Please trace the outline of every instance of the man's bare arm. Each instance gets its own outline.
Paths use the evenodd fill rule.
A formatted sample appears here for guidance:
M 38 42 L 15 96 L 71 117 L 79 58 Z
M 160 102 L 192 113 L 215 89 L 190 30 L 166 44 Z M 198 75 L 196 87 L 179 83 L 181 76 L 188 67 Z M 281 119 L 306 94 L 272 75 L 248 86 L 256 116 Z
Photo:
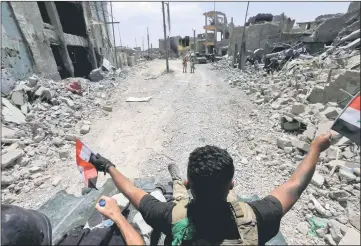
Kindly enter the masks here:
M 111 219 L 117 226 L 119 229 L 125 241 L 125 245 L 144 245 L 144 243 L 141 237 L 136 231 L 129 223 L 126 219 L 121 213 L 121 211 L 116 201 L 116 200 L 106 196 L 102 196 L 96 204 L 96 209 L 107 218 Z M 105 201 L 104 202 L 102 206 L 101 206 L 99 202 L 101 200 Z
M 271 195 L 278 199 L 281 203 L 284 215 L 290 210 L 300 197 L 302 193 L 306 188 L 310 182 L 315 171 L 316 166 L 320 153 L 325 150 L 330 146 L 330 142 L 331 132 L 323 135 L 319 136 L 311 143 L 310 150 L 304 159 L 299 165 L 288 181 L 275 189 L 271 193 Z
M 147 193 L 144 191 L 136 187 L 122 174 L 114 167 L 110 167 L 107 172 L 110 174 L 115 184 L 115 185 L 122 194 L 129 199 L 130 203 L 138 210 L 139 210 L 139 205 L 141 200 Z
M 109 173 L 118 189 L 124 196 L 128 198 L 131 203 L 137 210 L 139 209 L 139 205 L 141 200 L 147 193 L 140 189 L 136 187 L 123 175 L 116 169 L 114 164 L 110 161 L 99 154 L 95 155 L 92 155 L 90 159 L 90 163 L 96 167 L 97 171 L 101 172 L 105 172 Z
M 121 233 L 126 243 L 126 245 L 145 245 L 144 242 L 140 236 L 135 230 L 123 216 L 117 216 L 117 217 L 114 222 L 115 222 Z

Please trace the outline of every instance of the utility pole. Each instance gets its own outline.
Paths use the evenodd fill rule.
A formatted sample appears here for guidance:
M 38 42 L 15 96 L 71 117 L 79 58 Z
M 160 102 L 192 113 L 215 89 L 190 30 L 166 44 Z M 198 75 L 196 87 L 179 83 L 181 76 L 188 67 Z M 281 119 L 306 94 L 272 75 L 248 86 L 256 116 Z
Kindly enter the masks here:
M 118 62 L 116 48 L 115 35 L 114 28 L 113 15 L 112 6 L 112 2 L 110 2 L 111 13 L 112 21 L 112 29 L 113 33 L 114 47 L 114 51 L 116 67 L 118 68 Z
M 135 47 L 137 47 L 137 41 L 135 37 Z
M 247 7 L 245 17 L 243 32 L 241 39 L 241 45 L 239 55 L 239 61 L 238 68 L 242 70 L 244 69 L 245 61 L 246 43 L 245 45 L 246 40 L 244 36 L 245 36 L 245 34 L 246 26 L 245 26 L 247 18 L 249 5 L 249 0 L 247 3 Z
M 142 36 L 142 56 L 144 56 L 144 36 Z
M 215 28 L 214 33 L 214 53 L 216 54 L 217 37 L 217 17 L 215 7 L 215 1 L 214 3 L 214 24 Z
M 148 50 L 148 58 L 150 58 L 150 51 L 149 38 L 149 31 L 147 26 L 147 36 Z
M 165 18 L 164 1 L 162 1 L 162 6 L 163 22 L 164 36 L 165 46 L 166 62 L 166 71 L 169 72 L 169 68 L 168 55 L 168 49 L 167 40 L 166 29 Z
M 170 16 L 170 10 L 168 9 L 170 9 L 169 5 L 169 1 L 168 0 L 167 7 L 167 18 L 168 22 L 169 36 L 171 31 Z

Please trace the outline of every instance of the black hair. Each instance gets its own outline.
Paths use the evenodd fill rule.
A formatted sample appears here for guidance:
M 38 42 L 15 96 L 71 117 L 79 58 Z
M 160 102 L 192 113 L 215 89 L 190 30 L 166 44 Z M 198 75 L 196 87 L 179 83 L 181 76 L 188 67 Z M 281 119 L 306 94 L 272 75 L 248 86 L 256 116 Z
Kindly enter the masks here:
M 207 146 L 197 148 L 190 154 L 189 159 L 188 165 L 187 174 L 189 180 L 192 185 L 192 192 L 196 193 L 196 196 L 206 196 L 211 193 L 215 195 L 223 190 L 224 186 L 229 184 L 233 177 L 234 173 L 234 168 L 233 159 L 226 150 L 215 146 L 211 146 L 207 145 Z

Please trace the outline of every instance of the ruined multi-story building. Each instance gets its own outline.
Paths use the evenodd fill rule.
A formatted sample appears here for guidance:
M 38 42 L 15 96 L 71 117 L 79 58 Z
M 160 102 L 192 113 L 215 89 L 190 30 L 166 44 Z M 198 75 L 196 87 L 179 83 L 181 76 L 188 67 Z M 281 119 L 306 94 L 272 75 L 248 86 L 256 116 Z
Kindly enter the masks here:
M 1 2 L 2 16 L 2 92 L 5 93 L 12 87 L 16 80 L 21 80 L 30 76 L 34 73 L 44 77 L 56 80 L 73 76 L 80 77 L 87 76 L 91 70 L 100 66 L 104 57 L 116 66 L 112 35 L 109 29 L 109 16 L 106 2 L 73 2 L 58 1 L 54 2 Z
M 204 24 L 205 35 L 203 43 L 205 47 L 205 50 L 206 54 L 211 53 L 212 53 L 214 49 L 216 53 L 221 53 L 221 48 L 227 46 L 228 46 L 229 31 L 228 28 L 227 18 L 225 14 L 219 11 L 210 11 L 203 14 L 205 17 L 205 26 Z M 220 40 L 216 40 L 219 32 L 221 36 Z

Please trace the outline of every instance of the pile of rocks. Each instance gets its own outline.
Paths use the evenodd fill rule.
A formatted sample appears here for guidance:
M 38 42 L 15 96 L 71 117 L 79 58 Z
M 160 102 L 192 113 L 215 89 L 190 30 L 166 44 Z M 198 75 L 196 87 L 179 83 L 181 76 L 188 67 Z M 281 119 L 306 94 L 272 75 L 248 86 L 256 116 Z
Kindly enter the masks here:
M 90 120 L 96 118 L 107 115 L 112 111 L 112 102 L 110 96 L 126 77 L 131 74 L 129 69 L 101 72 L 103 79 L 98 82 L 92 82 L 83 78 L 70 78 L 59 81 L 47 80 L 34 75 L 25 81 L 20 81 L 12 92 L 6 97 L 2 97 L 2 161 L 1 165 L 2 173 L 1 187 L 2 191 L 2 202 L 11 203 L 15 201 L 18 193 L 26 193 L 35 188 L 48 188 L 52 186 L 56 186 L 61 182 L 61 178 L 52 178 L 52 182 L 44 182 L 51 177 L 44 174 L 45 169 L 54 164 L 65 160 L 73 156 L 75 140 L 76 137 L 86 134 L 91 130 Z
M 260 69 L 248 66 L 242 71 L 229 67 L 229 59 L 214 64 L 213 68 L 229 74 L 227 81 L 233 88 L 237 87 L 245 91 L 252 101 L 263 108 L 262 112 L 269 115 L 269 126 L 281 133 L 280 137 L 273 142 L 288 159 L 296 163 L 302 161 L 310 146 L 311 141 L 317 136 L 328 131 L 339 114 L 352 97 L 360 91 L 360 50 L 355 48 L 359 46 L 359 29 L 357 34 L 347 38 L 331 47 L 321 54 L 313 57 L 303 56 L 287 63 L 279 72 L 269 76 Z M 342 244 L 355 237 L 360 238 L 360 150 L 358 146 L 335 132 L 331 147 L 321 154 L 319 164 L 310 184 L 304 195 L 308 197 L 307 202 L 302 205 L 301 213 L 305 216 L 305 221 L 299 224 L 297 228 L 302 234 L 317 236 L 330 245 Z M 282 165 L 278 168 L 282 171 L 289 168 Z M 294 167 L 289 167 L 290 174 Z M 358 45 L 353 44 L 358 40 Z

